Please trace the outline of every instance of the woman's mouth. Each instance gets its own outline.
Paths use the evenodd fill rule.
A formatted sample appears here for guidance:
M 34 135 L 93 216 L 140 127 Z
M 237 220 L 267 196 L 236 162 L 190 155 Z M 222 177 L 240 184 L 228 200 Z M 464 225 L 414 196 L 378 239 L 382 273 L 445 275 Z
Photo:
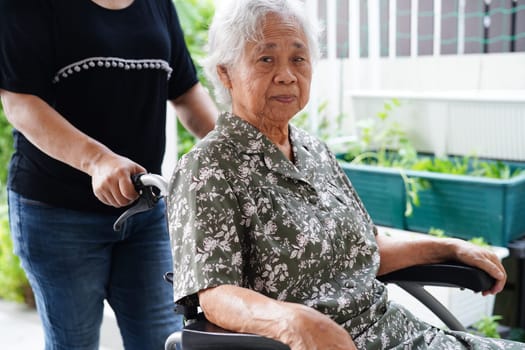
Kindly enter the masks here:
M 281 103 L 290 103 L 296 100 L 294 95 L 278 95 L 271 98 Z

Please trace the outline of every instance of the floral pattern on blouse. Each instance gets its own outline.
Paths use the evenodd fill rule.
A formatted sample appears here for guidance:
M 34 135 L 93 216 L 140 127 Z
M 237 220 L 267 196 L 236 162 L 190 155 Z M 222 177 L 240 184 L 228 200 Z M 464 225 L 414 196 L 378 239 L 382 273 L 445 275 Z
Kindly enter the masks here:
M 344 326 L 361 349 L 523 349 L 510 342 L 486 340 L 461 333 L 445 332 L 418 320 L 406 310 L 396 304 L 387 302 L 387 288 L 375 278 L 380 263 L 375 237 L 375 227 L 348 179 L 325 144 L 292 125 L 289 129 L 295 163 L 289 161 L 277 147 L 252 125 L 227 112 L 219 117 L 216 128 L 179 161 L 170 182 L 168 201 L 168 217 L 174 261 L 174 299 L 181 303 L 196 304 L 198 290 L 225 284 L 235 285 L 251 289 L 278 300 L 305 304 L 318 310 Z

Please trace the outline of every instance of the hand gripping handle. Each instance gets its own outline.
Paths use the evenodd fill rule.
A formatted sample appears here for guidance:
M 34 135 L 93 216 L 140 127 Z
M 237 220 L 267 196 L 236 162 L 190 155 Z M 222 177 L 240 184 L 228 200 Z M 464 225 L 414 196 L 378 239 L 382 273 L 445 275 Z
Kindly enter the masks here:
M 139 197 L 115 222 L 113 226 L 114 231 L 120 231 L 123 225 L 128 218 L 138 213 L 146 211 L 154 207 L 158 201 L 168 193 L 168 182 L 161 175 L 141 173 L 139 174 L 132 175 L 131 179 L 137 192 L 139 193 Z

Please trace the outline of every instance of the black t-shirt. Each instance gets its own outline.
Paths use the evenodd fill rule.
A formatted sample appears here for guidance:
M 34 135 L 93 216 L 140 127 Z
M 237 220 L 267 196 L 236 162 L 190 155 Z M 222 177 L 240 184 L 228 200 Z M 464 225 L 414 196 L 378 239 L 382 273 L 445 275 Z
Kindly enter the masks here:
M 150 172 L 159 173 L 164 153 L 165 135 L 166 101 L 178 97 L 197 83 L 195 68 L 187 50 L 174 6 L 170 0 L 135 0 L 127 9 L 111 10 L 101 7 L 90 0 L 0 0 L 0 89 L 39 96 L 55 109 L 78 129 L 109 147 L 112 151 L 129 158 L 142 165 Z M 35 147 L 19 132 L 15 130 L 15 153 L 10 163 L 8 187 L 29 198 L 62 207 L 88 211 L 116 213 L 115 209 L 104 205 L 94 196 L 89 176 L 44 154 Z

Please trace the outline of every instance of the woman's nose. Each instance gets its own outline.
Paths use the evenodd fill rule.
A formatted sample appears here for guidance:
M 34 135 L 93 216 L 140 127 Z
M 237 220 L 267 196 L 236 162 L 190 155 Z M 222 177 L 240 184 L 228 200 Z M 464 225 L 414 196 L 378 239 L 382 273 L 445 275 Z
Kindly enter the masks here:
M 279 67 L 278 68 L 274 78 L 274 82 L 277 84 L 291 84 L 296 82 L 297 80 L 296 76 L 291 66 L 285 65 L 283 65 Z

